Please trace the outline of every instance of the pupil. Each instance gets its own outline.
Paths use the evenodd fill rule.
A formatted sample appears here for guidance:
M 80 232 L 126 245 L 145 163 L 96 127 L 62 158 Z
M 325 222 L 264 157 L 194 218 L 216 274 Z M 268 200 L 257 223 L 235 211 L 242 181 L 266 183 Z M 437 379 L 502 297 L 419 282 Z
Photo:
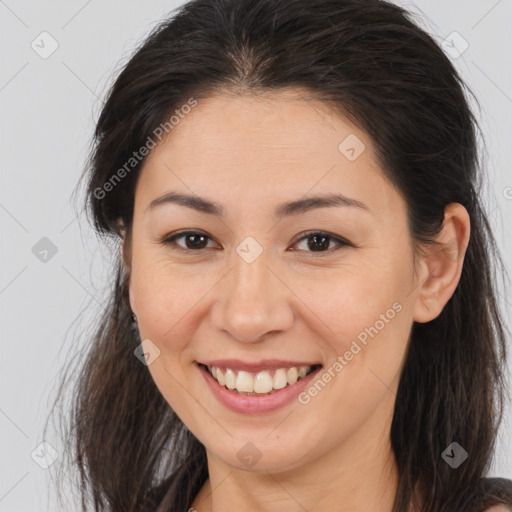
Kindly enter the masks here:
M 199 245 L 202 243 L 204 243 L 205 236 L 200 234 L 193 234 L 188 236 L 188 240 L 195 239 L 196 237 L 200 239 L 203 239 L 203 241 L 199 240 L 199 243 L 192 242 L 193 248 L 197 248 L 201 246 Z
M 329 242 L 329 238 L 325 236 L 320 236 L 314 235 L 309 238 L 314 240 L 313 244 L 308 244 L 308 247 L 313 250 L 322 249 L 328 249 Z M 321 244 L 320 245 L 316 245 L 317 240 L 321 240 Z

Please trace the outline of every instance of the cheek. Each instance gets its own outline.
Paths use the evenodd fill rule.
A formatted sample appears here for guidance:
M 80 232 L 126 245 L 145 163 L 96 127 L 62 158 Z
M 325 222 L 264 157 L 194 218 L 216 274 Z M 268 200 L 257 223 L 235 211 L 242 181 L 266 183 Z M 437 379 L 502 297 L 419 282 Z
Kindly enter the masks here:
M 299 292 L 305 303 L 317 316 L 319 321 L 324 324 L 324 329 L 332 349 L 339 355 L 350 349 L 353 340 L 358 340 L 362 343 L 374 337 L 395 339 L 394 329 L 400 330 L 398 324 L 407 316 L 404 312 L 406 307 L 409 280 L 409 272 L 404 262 L 387 260 L 380 256 L 380 264 L 375 264 L 370 260 L 326 274 L 314 280 L 309 280 L 307 285 Z
M 151 261 L 145 254 L 145 258 L 134 259 L 131 278 L 131 283 L 138 308 L 138 326 L 142 340 L 149 339 L 157 346 L 160 352 L 158 357 L 148 368 L 153 380 L 165 399 L 182 420 L 189 426 L 196 427 L 201 412 L 195 404 L 194 380 L 196 371 L 192 364 L 193 357 L 189 353 L 191 340 L 193 340 L 197 330 L 196 319 L 201 304 L 200 299 L 205 293 L 205 281 L 196 276 L 192 278 L 171 268 L 167 262 L 161 259 Z
M 134 256 L 131 279 L 131 285 L 138 309 L 138 325 L 142 339 L 150 339 L 159 347 L 165 367 L 172 368 L 177 372 L 181 372 L 180 365 L 187 366 L 193 359 L 191 352 L 192 341 L 197 337 L 197 330 L 206 313 L 206 307 L 219 277 L 215 272 L 197 266 L 188 268 L 184 265 L 174 265 L 166 258 L 160 254 L 154 254 L 149 250 Z
M 333 402 L 339 405 L 340 421 L 356 424 L 382 402 L 395 386 L 405 354 L 412 322 L 412 298 L 409 294 L 411 270 L 405 258 L 381 254 L 372 261 L 368 260 L 351 271 L 344 270 L 336 279 L 319 280 L 304 292 L 308 299 L 308 306 L 317 313 L 322 323 L 328 327 L 324 340 L 330 344 L 330 355 L 325 377 L 327 384 L 317 383 L 316 387 L 319 391 L 328 388 L 332 390 L 325 393 L 312 389 L 312 400 L 317 400 L 321 408 L 329 408 Z M 351 419 L 343 418 L 347 411 L 353 411 Z
M 167 349 L 174 349 L 178 348 L 180 336 L 187 325 L 187 316 L 204 293 L 203 283 L 198 279 L 187 280 L 180 278 L 178 274 L 169 272 L 164 272 L 154 267 L 145 267 L 143 271 L 132 273 L 132 280 L 133 292 L 137 298 L 139 325 L 142 335 L 165 345 Z

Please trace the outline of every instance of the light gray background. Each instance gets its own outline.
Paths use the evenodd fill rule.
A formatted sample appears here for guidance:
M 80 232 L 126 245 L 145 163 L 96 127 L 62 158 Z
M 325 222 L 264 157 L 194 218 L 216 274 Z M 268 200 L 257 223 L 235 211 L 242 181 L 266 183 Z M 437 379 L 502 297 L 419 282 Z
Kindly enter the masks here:
M 1 134 L 1 173 L 0 206 L 1 245 L 0 296 L 1 319 L 0 404 L 0 511 L 56 511 L 54 500 L 47 492 L 49 470 L 42 469 L 30 456 L 42 440 L 42 429 L 58 373 L 68 352 L 78 343 L 80 333 L 97 313 L 106 296 L 105 282 L 109 275 L 109 252 L 96 239 L 82 214 L 78 216 L 70 198 L 88 155 L 88 146 L 107 85 L 137 44 L 160 19 L 182 1 L 60 1 L 44 2 L 13 0 L 0 1 L 1 66 L 0 75 Z M 510 0 L 418 0 L 398 2 L 422 17 L 421 24 L 440 41 L 456 30 L 468 43 L 468 49 L 454 62 L 482 104 L 481 122 L 487 139 L 489 186 L 484 192 L 490 217 L 501 249 L 510 271 L 512 202 L 512 144 L 512 95 L 511 36 L 512 4 Z M 492 475 L 512 478 L 511 412 L 502 428 Z M 43 60 L 30 46 L 42 31 L 48 31 L 60 46 L 49 58 Z M 46 262 L 39 261 L 31 249 L 43 237 L 48 237 L 59 251 Z M 505 300 L 505 290 L 501 290 L 502 303 L 510 330 L 511 304 Z M 59 451 L 58 439 L 47 439 Z M 74 320 L 85 309 L 79 321 Z

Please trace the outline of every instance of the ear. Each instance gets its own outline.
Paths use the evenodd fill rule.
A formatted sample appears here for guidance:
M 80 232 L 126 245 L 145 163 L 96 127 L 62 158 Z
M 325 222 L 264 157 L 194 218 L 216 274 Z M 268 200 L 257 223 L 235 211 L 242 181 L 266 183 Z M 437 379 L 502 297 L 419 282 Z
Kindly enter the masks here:
M 460 203 L 450 203 L 445 209 L 444 222 L 435 244 L 428 245 L 422 258 L 421 273 L 419 277 L 419 283 L 413 317 L 416 322 L 423 323 L 430 321 L 438 316 L 455 291 L 461 276 L 464 259 L 470 236 L 470 219 L 467 211 Z
M 125 253 L 126 245 L 130 243 L 126 241 L 126 229 L 123 222 L 120 218 L 117 223 L 118 234 L 120 238 L 120 242 L 119 246 L 121 263 L 123 265 L 128 281 L 129 279 L 128 285 L 130 307 L 136 316 L 137 314 L 132 288 L 130 274 L 130 263 L 129 259 Z

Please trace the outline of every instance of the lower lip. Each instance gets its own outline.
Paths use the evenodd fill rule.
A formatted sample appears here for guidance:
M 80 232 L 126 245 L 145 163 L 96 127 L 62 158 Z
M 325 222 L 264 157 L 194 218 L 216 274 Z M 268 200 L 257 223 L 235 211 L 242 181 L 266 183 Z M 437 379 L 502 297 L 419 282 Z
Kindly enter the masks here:
M 198 365 L 198 368 L 205 379 L 207 384 L 218 401 L 232 411 L 245 414 L 260 414 L 274 411 L 287 405 L 293 401 L 304 389 L 321 368 L 321 366 L 292 385 L 289 385 L 271 394 L 259 396 L 241 395 L 230 391 L 215 380 L 205 366 Z

